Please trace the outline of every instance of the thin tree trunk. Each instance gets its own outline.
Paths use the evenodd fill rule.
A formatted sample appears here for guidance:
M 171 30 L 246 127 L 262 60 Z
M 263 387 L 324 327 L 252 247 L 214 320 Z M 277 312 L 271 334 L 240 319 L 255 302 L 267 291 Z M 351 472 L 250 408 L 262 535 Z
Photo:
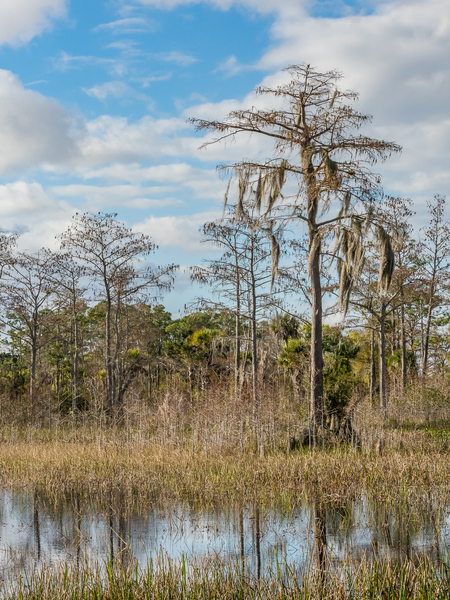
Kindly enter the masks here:
M 404 294 L 403 286 L 401 289 L 401 383 L 403 391 L 406 387 L 407 373 L 406 348 L 406 342 L 405 319 Z
M 314 145 L 307 132 L 301 148 L 301 162 L 304 173 L 308 206 L 309 263 L 311 284 L 311 341 L 310 364 L 310 380 L 311 388 L 309 418 L 310 434 L 310 443 L 314 448 L 316 444 L 318 431 L 323 428 L 324 422 L 323 389 L 323 359 L 322 336 L 322 296 L 320 272 L 320 236 L 317 226 L 316 219 L 319 200 L 319 195 L 312 158 L 314 151 Z M 306 114 L 303 102 L 299 106 L 298 121 L 300 125 L 306 125 Z
M 254 272 L 254 251 L 253 240 L 252 240 L 250 260 L 251 306 L 251 336 L 252 358 L 252 384 L 254 411 L 256 424 L 256 431 L 259 453 L 263 455 L 264 451 L 261 432 L 261 426 L 260 403 L 258 381 L 258 371 L 256 319 L 256 290 Z
M 35 402 L 35 395 L 36 373 L 37 346 L 37 338 L 36 340 L 37 334 L 34 330 L 33 335 L 31 349 L 31 366 L 30 389 L 30 400 L 31 412 L 34 416 Z
M 375 332 L 373 328 L 371 330 L 371 343 L 370 366 L 370 380 L 369 393 L 370 401 L 373 402 L 374 397 L 375 393 L 376 379 L 376 375 L 375 352 Z
M 237 403 L 239 401 L 240 381 L 240 346 L 241 342 L 240 305 L 240 285 L 238 265 L 236 255 L 236 311 L 235 334 L 235 353 L 236 351 L 235 359 L 235 397 Z
M 429 342 L 430 332 L 431 326 L 431 322 L 433 306 L 432 301 L 432 295 L 431 293 L 429 300 L 424 336 L 423 354 L 422 369 L 422 375 L 426 377 L 428 364 Z
M 149 359 L 148 366 L 148 398 L 150 402 L 152 399 L 152 382 L 151 363 Z
M 379 347 L 379 380 L 380 402 L 381 409 L 386 417 L 387 404 L 386 389 L 386 366 L 385 345 L 386 347 L 385 338 L 386 305 L 382 300 L 381 304 L 380 315 L 380 324 Z
M 314 244 L 314 240 L 315 236 L 319 235 L 315 228 L 310 227 L 310 253 L 314 245 L 316 249 L 313 257 L 311 257 L 311 266 L 310 270 L 311 284 L 312 307 L 311 352 L 310 372 L 311 384 L 310 409 L 310 435 L 312 438 L 312 447 L 316 444 L 318 431 L 323 427 L 324 420 L 323 397 L 323 365 L 322 342 L 322 302 L 320 272 L 320 245 Z
M 77 426 L 78 414 L 79 407 L 78 406 L 78 361 L 79 357 L 78 336 L 78 320 L 77 318 L 76 303 L 74 299 L 73 313 L 74 319 L 74 349 L 73 370 L 73 374 L 72 405 L 73 423 L 75 427 Z
M 114 322 L 116 339 L 115 344 L 115 352 L 113 364 L 113 404 L 117 404 L 117 415 L 119 418 L 123 418 L 124 409 L 123 398 L 124 400 L 123 387 L 123 365 L 120 359 L 121 341 L 122 343 L 119 319 L 120 319 L 121 297 L 119 292 L 117 299 L 117 303 Z M 127 340 L 125 340 L 125 348 L 127 348 Z
M 106 396 L 108 417 L 112 420 L 113 412 L 113 394 L 112 390 L 113 386 L 113 373 L 111 351 L 111 301 L 109 293 L 107 295 L 106 322 L 105 341 L 105 351 L 106 355 L 105 357 L 106 379 Z
M 421 349 L 422 361 L 422 365 L 423 367 L 424 351 L 424 332 L 423 311 L 423 300 L 420 300 L 420 311 L 421 331 Z

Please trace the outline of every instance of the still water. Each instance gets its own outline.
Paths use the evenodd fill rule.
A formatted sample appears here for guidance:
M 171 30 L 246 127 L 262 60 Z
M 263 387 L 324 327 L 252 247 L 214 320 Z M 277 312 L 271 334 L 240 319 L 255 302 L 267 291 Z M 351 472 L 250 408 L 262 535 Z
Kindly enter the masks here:
M 209 554 L 223 559 L 236 558 L 245 562 L 246 567 L 259 573 L 276 559 L 301 565 L 310 560 L 319 540 L 325 546 L 328 559 L 338 562 L 348 555 L 357 560 L 363 555 L 389 556 L 396 559 L 419 556 L 425 553 L 438 562 L 446 555 L 450 534 L 449 510 L 434 507 L 425 499 L 414 504 L 388 508 L 376 504 L 366 497 L 340 505 L 328 506 L 319 510 L 314 502 L 305 502 L 287 514 L 280 510 L 251 505 L 220 505 L 206 508 L 187 503 L 167 506 L 159 504 L 140 505 L 139 510 L 127 503 L 120 491 L 115 490 L 100 501 L 75 492 L 59 498 L 51 498 L 42 493 L 26 491 L 15 492 L 3 490 L 0 494 L 0 575 L 7 577 L 15 569 L 34 567 L 39 564 L 78 563 L 88 561 L 105 562 L 112 559 L 128 564 L 136 560 L 142 565 L 161 551 L 173 558 L 184 556 L 194 559 Z M 316 534 L 320 523 L 321 535 Z

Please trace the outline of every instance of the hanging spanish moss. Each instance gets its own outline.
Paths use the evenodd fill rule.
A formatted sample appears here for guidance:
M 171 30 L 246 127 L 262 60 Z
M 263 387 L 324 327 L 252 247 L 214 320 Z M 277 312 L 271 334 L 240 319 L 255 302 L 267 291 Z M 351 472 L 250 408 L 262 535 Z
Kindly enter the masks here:
M 235 218 L 237 222 L 239 220 L 244 209 L 244 198 L 247 190 L 249 179 L 249 174 L 248 170 L 239 172 L 238 195 L 238 199 L 236 211 L 236 216 Z
M 380 259 L 379 282 L 379 287 L 382 292 L 387 292 L 390 286 L 395 264 L 395 256 L 392 247 L 390 236 L 381 225 L 377 225 L 377 235 L 380 248 Z
M 228 182 L 224 198 L 223 211 L 222 219 L 224 217 L 228 201 L 228 197 L 231 183 L 231 177 L 228 181 Z
M 255 198 L 256 208 L 259 214 L 261 212 L 261 208 L 263 192 L 263 187 L 261 171 L 259 174 L 256 191 L 255 194 Z
M 279 262 L 280 256 L 280 245 L 272 231 L 270 235 L 271 243 L 271 254 L 272 262 L 271 285 L 271 291 L 272 291 L 275 280 L 278 275 Z

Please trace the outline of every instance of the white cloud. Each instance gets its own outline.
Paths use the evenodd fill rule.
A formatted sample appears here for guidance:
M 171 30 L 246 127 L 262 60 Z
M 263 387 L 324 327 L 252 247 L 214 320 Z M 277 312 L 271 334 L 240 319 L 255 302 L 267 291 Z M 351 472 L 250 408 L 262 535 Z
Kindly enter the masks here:
M 0 174 L 5 175 L 21 170 L 42 168 L 46 171 L 57 171 L 90 170 L 96 167 L 113 163 L 132 163 L 151 160 L 160 162 L 162 157 L 191 157 L 204 161 L 220 161 L 232 157 L 239 158 L 246 143 L 244 139 L 226 149 L 216 146 L 207 152 L 197 152 L 202 140 L 193 135 L 193 127 L 182 118 L 157 119 L 149 116 L 133 123 L 122 117 L 102 116 L 87 122 L 64 109 L 55 101 L 24 87 L 17 77 L 8 71 L 0 70 L 0 130 L 2 134 L 2 144 L 0 148 Z M 128 88 L 124 88 L 119 82 L 108 82 L 112 85 L 97 86 L 86 91 L 101 99 L 109 93 L 128 93 Z M 256 140 L 252 148 L 258 149 Z M 221 110 L 216 105 L 214 110 Z
M 0 215 L 2 218 L 9 217 L 19 214 L 24 215 L 31 213 L 46 211 L 54 207 L 54 204 L 49 198 L 39 183 L 27 183 L 23 181 L 18 181 L 4 185 L 0 185 Z
M 32 38 L 41 33 L 52 25 L 53 20 L 63 17 L 66 13 L 66 0 L 2 0 L 0 3 L 0 44 L 8 44 L 19 45 L 29 42 Z
M 111 81 L 106 83 L 94 86 L 91 88 L 82 88 L 87 95 L 95 97 L 101 100 L 106 99 L 108 96 L 119 97 L 129 94 L 134 91 L 124 82 L 120 81 Z
M 0 213 L 3 231 L 16 231 L 20 233 L 19 248 L 34 251 L 44 246 L 55 246 L 55 235 L 62 232 L 69 222 L 73 210 L 66 202 L 49 197 L 40 184 L 35 182 L 16 181 L 5 185 L 0 185 Z
M 364 132 L 379 138 L 395 141 L 404 147 L 402 155 L 376 168 L 383 174 L 385 187 L 402 195 L 427 194 L 448 189 L 447 158 L 450 154 L 450 122 L 448 118 L 450 99 L 450 4 L 441 0 L 424 2 L 399 0 L 374 5 L 374 11 L 366 16 L 350 15 L 336 19 L 316 19 L 306 15 L 300 19 L 293 19 L 280 15 L 274 25 L 272 32 L 277 43 L 263 56 L 257 66 L 263 69 L 280 69 L 288 64 L 304 62 L 309 63 L 321 71 L 336 68 L 345 75 L 341 86 L 359 91 L 361 99 L 356 108 L 374 116 L 373 125 L 365 128 Z M 270 86 L 277 85 L 284 76 L 279 73 L 266 78 L 265 83 Z
M 211 212 L 197 213 L 192 215 L 174 216 L 156 217 L 152 216 L 142 222 L 136 224 L 135 229 L 151 236 L 152 240 L 161 248 L 170 247 L 181 247 L 184 251 L 191 252 L 204 252 L 205 248 L 201 241 L 201 235 L 198 229 L 205 223 L 220 218 L 222 212 L 216 211 L 209 211 Z
M 435 191 L 446 192 L 449 182 L 446 160 L 450 153 L 450 122 L 448 118 L 450 99 L 450 5 L 439 0 L 431 0 L 427 3 L 398 1 L 374 4 L 373 13 L 364 16 L 351 14 L 336 19 L 314 18 L 305 14 L 303 2 L 290 0 L 277 12 L 275 1 L 261 2 L 261 11 L 272 7 L 276 14 L 272 32 L 274 43 L 253 68 L 272 71 L 262 82 L 272 87 L 287 77 L 279 69 L 292 62 L 309 62 L 321 71 L 336 67 L 344 72 L 343 86 L 361 91 L 360 111 L 374 113 L 374 124 L 363 132 L 400 143 L 404 146 L 403 154 L 376 168 L 385 175 L 386 188 L 404 194 L 430 194 Z M 251 90 L 242 100 L 226 99 L 217 103 L 207 102 L 201 97 L 193 98 L 198 104 L 185 109 L 178 117 L 160 119 L 148 117 L 132 122 L 123 117 L 104 115 L 90 121 L 77 120 L 54 101 L 24 88 L 20 81 L 8 71 L 0 71 L 0 124 L 4 141 L 0 150 L 0 175 L 16 169 L 38 167 L 69 172 L 90 179 L 103 176 L 111 181 L 137 183 L 153 181 L 177 186 L 177 194 L 166 195 L 170 200 L 188 186 L 195 197 L 218 199 L 222 194 L 222 184 L 210 165 L 270 155 L 271 147 L 256 137 L 243 136 L 197 151 L 200 144 L 214 136 L 197 137 L 185 119 L 191 115 L 206 119 L 220 119 L 234 109 L 267 106 L 270 98 L 256 96 Z M 98 98 L 138 96 L 125 82 L 114 80 L 85 89 L 86 93 Z M 109 69 L 122 69 L 121 62 L 90 56 L 70 56 L 64 53 L 60 58 L 66 66 L 99 61 Z M 195 57 L 174 53 L 162 53 L 157 55 L 162 60 L 189 64 Z M 207 164 L 207 169 L 188 167 L 191 160 Z M 226 9 L 232 3 L 217 1 L 213 5 Z M 171 74 L 157 74 L 145 82 L 165 78 Z M 238 59 L 228 62 L 231 69 L 238 66 Z M 253 0 L 242 0 L 241 5 L 252 6 Z M 159 4 L 170 9 L 170 1 Z M 146 194 L 133 197 L 146 199 Z
M 123 34 L 147 32 L 155 31 L 157 27 L 157 23 L 150 19 L 139 17 L 129 17 L 110 22 L 101 24 L 94 28 L 94 32 L 104 31 L 108 31 L 114 34 Z
M 238 60 L 237 60 L 236 56 L 231 56 L 220 63 L 215 72 L 220 72 L 220 71 L 224 72 L 227 76 L 232 76 L 237 74 L 248 68 L 244 65 L 239 64 Z
M 281 3 L 280 0 L 138 0 L 140 4 L 155 7 L 155 8 L 169 10 L 181 6 L 196 4 L 203 2 L 210 4 L 214 7 L 223 10 L 227 10 L 234 6 L 244 6 L 252 11 L 256 11 L 263 14 L 274 13 L 281 13 L 293 15 L 297 15 L 303 13 L 303 7 L 307 4 L 306 0 L 283 0 Z
M 49 99 L 34 91 L 26 89 L 16 76 L 8 71 L 0 70 L 0 128 L 2 139 L 0 147 L 0 174 L 8 174 L 18 169 L 32 167 L 49 163 L 69 162 L 77 152 L 77 139 L 82 130 L 82 124 L 70 113 L 62 108 L 56 101 Z
M 119 59 L 115 59 L 86 55 L 70 55 L 64 51 L 62 51 L 57 58 L 55 58 L 53 62 L 54 68 L 63 72 L 72 69 L 79 69 L 84 64 L 92 64 L 104 66 L 108 72 L 121 76 L 127 73 L 127 65 L 125 61 Z
M 173 186 L 171 192 L 177 192 L 178 197 L 185 198 L 187 187 L 193 197 L 199 199 L 213 200 L 221 202 L 225 191 L 226 183 L 220 179 L 215 169 L 208 169 L 196 168 L 186 163 L 165 164 L 148 167 L 142 167 L 138 164 L 129 165 L 121 163 L 83 172 L 84 179 L 102 179 L 113 182 L 119 182 L 127 181 L 131 183 L 153 182 Z M 154 189 L 164 190 L 166 186 Z
M 100 186 L 77 184 L 69 184 L 71 185 L 54 186 L 50 189 L 55 196 L 65 198 L 82 199 L 86 204 L 87 210 L 93 211 L 101 209 L 108 206 L 117 206 L 139 208 L 162 208 L 172 206 L 183 206 L 183 201 L 171 197 L 155 198 L 155 196 L 167 195 L 174 192 L 175 188 L 169 185 L 163 186 L 156 186 L 146 187 L 138 185 L 126 185 Z
M 152 83 L 162 81 L 166 81 L 172 78 L 172 72 L 166 72 L 164 73 L 160 73 L 152 75 L 145 77 L 131 78 L 131 81 L 141 84 L 143 88 L 149 87 Z
M 147 103 L 148 109 L 152 108 L 153 101 L 148 95 L 136 91 L 123 81 L 111 81 L 94 86 L 91 88 L 82 88 L 85 93 L 100 100 L 105 100 L 109 97 L 127 99 L 128 101 L 132 99 Z
M 181 52 L 175 51 L 170 51 L 168 52 L 163 52 L 155 53 L 151 55 L 154 59 L 167 62 L 172 62 L 180 66 L 188 66 L 198 61 L 198 59 L 190 55 L 185 54 Z

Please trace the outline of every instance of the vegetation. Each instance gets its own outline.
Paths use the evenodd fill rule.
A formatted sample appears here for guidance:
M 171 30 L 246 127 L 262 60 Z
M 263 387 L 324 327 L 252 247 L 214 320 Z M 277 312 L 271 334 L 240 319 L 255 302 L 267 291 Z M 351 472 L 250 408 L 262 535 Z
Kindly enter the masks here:
M 407 560 L 400 564 L 381 559 L 357 564 L 347 562 L 338 567 L 330 566 L 319 577 L 317 572 L 307 567 L 300 569 L 276 560 L 259 579 L 256 573 L 247 572 L 239 560 L 222 563 L 217 557 L 189 563 L 184 556 L 179 560 L 173 560 L 161 553 L 151 561 L 147 569 L 141 571 L 138 565 L 129 568 L 110 565 L 105 569 L 83 565 L 78 569 L 59 568 L 43 566 L 39 571 L 22 574 L 18 582 L 11 585 L 3 583 L 2 593 L 12 600 L 48 600 L 56 598 L 70 598 L 74 600 L 114 600 L 118 598 L 126 598 L 130 600 L 160 600 L 168 598 L 186 599 L 218 599 L 261 600 L 265 599 L 302 600 L 344 600 L 356 598 L 363 600 L 375 600 L 379 598 L 418 600 L 447 599 L 450 586 L 449 564 L 445 563 L 439 568 L 426 559 L 415 562 Z
M 349 105 L 358 95 L 338 90 L 339 73 L 318 73 L 304 65 L 287 69 L 292 81 L 278 88 L 258 91 L 279 102 L 276 109 L 238 111 L 221 122 L 194 121 L 199 129 L 216 132 L 220 139 L 249 131 L 274 141 L 273 153 L 263 161 L 246 160 L 225 168 L 230 177 L 222 219 L 202 226 L 203 242 L 217 248 L 216 258 L 191 267 L 191 278 L 209 292 L 195 301 L 182 317 L 174 318 L 160 302 L 173 283 L 177 265 L 155 266 L 148 257 L 158 250 L 148 236 L 134 232 L 112 214 L 77 214 L 60 237 L 58 251 L 17 252 L 15 235 L 0 235 L 0 323 L 3 327 L 0 360 L 0 483 L 5 487 L 25 486 L 51 494 L 81 492 L 105 499 L 118 486 L 131 502 L 194 500 L 204 505 L 220 501 L 253 502 L 292 509 L 303 499 L 313 503 L 317 568 L 303 574 L 269 569 L 260 580 L 242 572 L 237 564 L 206 563 L 190 570 L 160 556 L 146 571 L 109 570 L 106 580 L 98 570 L 43 572 L 17 581 L 8 592 L 12 597 L 167 597 L 306 598 L 445 597 L 448 564 L 432 565 L 428 559 L 398 564 L 381 559 L 336 567 L 326 564 L 323 504 L 368 495 L 376 501 L 408 504 L 436 500 L 446 507 L 450 500 L 448 452 L 450 446 L 449 227 L 445 197 L 438 195 L 428 201 L 429 222 L 413 238 L 413 203 L 408 199 L 384 197 L 373 164 L 400 150 L 396 144 L 367 138 L 358 131 L 370 119 Z

